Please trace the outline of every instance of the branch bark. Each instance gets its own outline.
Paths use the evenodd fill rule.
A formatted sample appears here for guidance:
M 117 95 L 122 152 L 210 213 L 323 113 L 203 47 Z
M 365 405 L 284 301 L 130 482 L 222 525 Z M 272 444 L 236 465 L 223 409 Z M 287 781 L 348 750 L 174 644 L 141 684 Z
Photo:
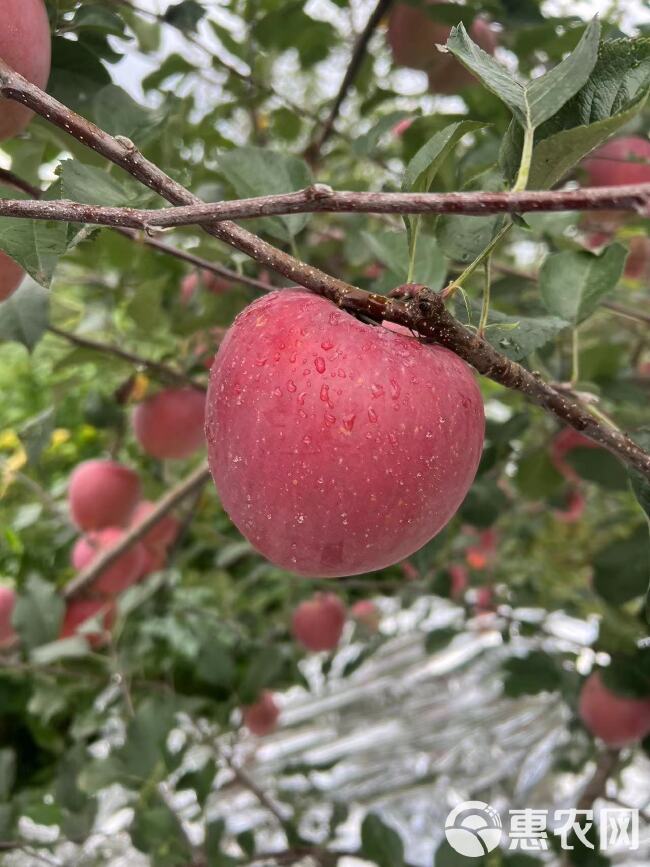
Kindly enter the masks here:
M 204 203 L 197 199 L 193 203 L 172 208 L 140 209 L 91 205 L 65 200 L 0 200 L 0 216 L 41 220 L 55 220 L 151 231 L 158 229 L 244 219 L 305 213 L 346 213 L 434 215 L 449 214 L 481 216 L 503 213 L 531 213 L 577 210 L 587 211 L 610 210 L 632 211 L 645 216 L 650 216 L 650 183 L 643 184 L 550 191 L 418 193 L 336 191 L 321 183 L 294 192 L 212 203 Z
M 508 388 L 516 390 L 619 457 L 625 463 L 650 480 L 650 455 L 624 434 L 598 421 L 584 405 L 554 389 L 536 374 L 509 360 L 448 313 L 440 296 L 432 295 L 401 301 L 366 292 L 295 258 L 232 222 L 225 220 L 203 226 L 207 233 L 246 254 L 260 263 L 354 313 L 360 313 L 376 321 L 389 320 L 402 325 L 449 348 L 483 374 Z M 175 206 L 204 205 L 201 200 L 144 157 L 129 139 L 109 135 L 30 83 L 0 60 L 0 95 L 22 103 L 129 173 Z M 648 206 L 648 189 L 636 188 L 615 188 L 617 196 L 626 189 L 635 201 L 633 208 Z M 521 209 L 523 197 L 534 197 L 529 203 L 556 193 L 520 193 L 514 201 L 511 194 L 494 194 Z M 603 189 L 561 192 L 561 196 L 602 196 Z M 621 207 L 621 199 L 608 200 L 608 207 Z M 576 208 L 575 201 L 568 205 L 565 197 L 563 207 Z
M 349 64 L 347 68 L 329 114 L 323 125 L 321 130 L 307 150 L 312 160 L 316 158 L 334 130 L 334 126 L 341 107 L 360 70 L 370 40 L 381 20 L 388 11 L 394 0 L 378 0 L 377 5 L 371 14 L 364 29 L 356 41 Z
M 210 473 L 206 463 L 202 464 L 158 501 L 154 509 L 139 523 L 131 528 L 116 545 L 106 550 L 91 563 L 88 567 L 77 574 L 62 590 L 62 594 L 65 599 L 70 599 L 78 596 L 88 589 L 101 573 L 112 564 L 127 550 L 137 542 L 166 515 L 185 499 L 190 496 L 210 478 Z

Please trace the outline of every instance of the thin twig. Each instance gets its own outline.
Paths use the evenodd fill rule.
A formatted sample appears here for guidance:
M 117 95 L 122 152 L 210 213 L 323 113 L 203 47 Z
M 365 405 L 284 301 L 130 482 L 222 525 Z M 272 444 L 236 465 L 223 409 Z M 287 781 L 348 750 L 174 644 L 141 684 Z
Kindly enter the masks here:
M 416 332 L 449 348 L 484 375 L 509 388 L 522 392 L 525 396 L 616 455 L 624 462 L 650 479 L 650 455 L 624 434 L 598 421 L 587 407 L 554 389 L 539 376 L 507 358 L 448 313 L 440 296 L 429 293 L 426 298 L 420 293 L 413 300 L 401 301 L 366 292 L 299 260 L 232 222 L 225 221 L 204 226 L 207 233 L 246 254 L 263 265 L 312 291 L 329 299 L 342 308 L 375 321 L 389 320 L 405 326 Z M 200 199 L 145 158 L 129 139 L 110 135 L 63 105 L 12 70 L 0 59 L 0 94 L 24 104 L 124 170 L 175 206 L 203 205 Z M 598 190 L 564 192 L 559 195 L 598 195 Z M 553 193 L 520 193 L 521 197 L 558 195 Z M 633 189 L 632 197 L 640 195 L 638 187 Z M 517 199 L 517 207 L 521 207 L 522 199 Z
M 172 256 L 188 263 L 199 269 L 204 270 L 231 281 L 235 284 L 242 284 L 264 292 L 269 291 L 272 287 L 260 280 L 235 271 L 189 252 L 149 237 L 142 233 L 129 229 L 116 227 L 115 230 L 124 236 L 129 238 L 135 242 L 165 254 Z
M 76 597 L 85 591 L 107 567 L 111 565 L 127 550 L 137 542 L 167 514 L 186 498 L 192 495 L 197 488 L 203 485 L 210 476 L 207 464 L 203 463 L 157 502 L 154 509 L 139 523 L 135 525 L 124 534 L 118 543 L 102 552 L 88 567 L 75 576 L 63 589 L 62 594 L 65 599 Z
M 242 786 L 252 793 L 259 802 L 263 806 L 275 817 L 282 826 L 286 825 L 287 818 L 275 803 L 240 766 L 239 766 L 227 756 L 226 761 L 229 767 L 232 771 L 236 779 Z
M 307 150 L 313 158 L 319 155 L 322 148 L 335 129 L 335 123 L 342 105 L 360 70 L 370 40 L 381 20 L 387 12 L 394 0 L 378 0 L 377 5 L 371 14 L 365 27 L 356 41 L 349 64 L 346 70 L 338 92 L 335 98 L 328 116 L 324 123 L 320 132 L 315 138 L 313 143 Z
M 39 199 L 42 191 L 40 189 L 11 171 L 4 169 L 0 169 L 0 184 L 12 187 L 26 193 L 35 199 Z
M 206 388 L 181 372 L 160 362 L 149 360 L 138 355 L 125 350 L 113 344 L 108 344 L 86 338 L 51 325 L 47 329 L 54 335 L 79 347 L 100 353 L 111 355 L 139 368 L 145 369 L 162 381 L 168 383 L 190 387 L 204 392 Z
M 324 184 L 315 184 L 299 191 L 211 203 L 197 202 L 185 206 L 157 209 L 140 209 L 83 204 L 67 200 L 30 200 L 0 199 L 0 216 L 41 220 L 55 220 L 145 230 L 159 229 L 224 221 L 305 213 L 433 214 L 454 214 L 480 216 L 503 213 L 551 212 L 571 210 L 593 211 L 614 209 L 650 215 L 650 183 L 549 191 L 417 193 L 336 191 Z M 5 94 L 11 93 L 5 87 L 0 89 Z

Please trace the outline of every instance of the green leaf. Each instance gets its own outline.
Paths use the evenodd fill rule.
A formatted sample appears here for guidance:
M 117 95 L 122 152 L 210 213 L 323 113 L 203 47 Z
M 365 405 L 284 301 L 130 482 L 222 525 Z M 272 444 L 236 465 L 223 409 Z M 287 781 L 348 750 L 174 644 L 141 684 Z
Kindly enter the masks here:
M 183 31 L 195 32 L 199 22 L 206 14 L 205 10 L 197 0 L 181 0 L 183 1 L 175 5 L 170 5 L 164 14 L 163 20 Z
M 593 586 L 602 598 L 613 605 L 622 605 L 641 596 L 646 592 L 650 575 L 650 549 L 647 526 L 643 525 L 626 538 L 611 542 L 597 553 L 594 559 L 594 573 Z
M 624 467 L 620 461 L 612 454 L 602 449 L 578 447 L 571 450 L 564 460 L 574 469 L 581 478 L 599 485 L 609 490 L 620 491 L 627 489 L 627 479 Z
M 592 150 L 597 147 L 617 131 L 629 123 L 642 109 L 646 102 L 647 94 L 625 111 L 604 120 L 593 123 L 587 126 L 579 126 L 564 130 L 539 142 L 534 149 L 529 178 L 530 189 L 547 189 L 552 187 L 559 181 Z
M 254 147 L 241 147 L 221 154 L 219 158 L 219 168 L 240 198 L 282 193 L 301 189 L 310 185 L 312 181 L 310 169 L 304 161 L 291 155 Z M 259 221 L 259 225 L 272 235 L 284 241 L 289 241 L 301 231 L 309 220 L 309 213 L 275 218 L 265 218 Z
M 0 248 L 18 263 L 36 282 L 45 287 L 49 287 L 59 259 L 68 247 L 68 225 L 64 223 L 57 223 L 24 219 L 0 218 Z
M 98 167 L 87 165 L 77 160 L 68 159 L 62 161 L 57 170 L 59 181 L 48 190 L 48 198 L 55 198 L 52 192 L 56 191 L 56 198 L 68 199 L 76 202 L 109 206 L 122 206 L 132 203 L 134 196 L 131 190 L 127 190 L 126 186 Z
M 283 659 L 280 651 L 274 647 L 265 647 L 253 655 L 247 662 L 247 667 L 239 691 L 242 702 L 246 704 L 255 701 L 263 689 L 271 685 L 273 680 L 282 669 Z
M 370 129 L 367 133 L 355 139 L 352 143 L 352 148 L 354 153 L 360 156 L 366 156 L 373 153 L 381 139 L 386 134 L 402 119 L 409 116 L 410 112 L 402 110 L 394 111 L 380 118 Z
M 386 231 L 372 232 L 363 232 L 362 236 L 375 257 L 387 267 L 390 272 L 385 281 L 392 288 L 404 282 L 408 271 L 409 253 L 406 236 L 402 233 Z M 446 274 L 446 263 L 434 238 L 429 235 L 420 235 L 414 266 L 413 278 L 415 282 L 421 283 L 434 290 L 441 288 Z
M 50 294 L 47 290 L 35 283 L 24 282 L 9 298 L 0 304 L 0 340 L 16 341 L 22 344 L 30 351 L 37 345 L 46 330 L 49 323 L 49 304 Z
M 137 709 L 136 714 L 128 726 L 126 742 L 119 752 L 119 756 L 131 774 L 143 780 L 147 779 L 154 769 L 159 766 L 166 767 L 166 741 L 175 721 L 175 713 L 172 701 L 162 698 L 152 698 L 144 700 Z
M 448 257 L 459 263 L 468 264 L 474 260 L 487 246 L 495 237 L 504 225 L 507 218 L 501 215 L 494 215 L 482 217 L 451 214 L 444 214 L 438 219 L 436 233 L 441 248 Z
M 646 477 L 636 470 L 628 469 L 630 483 L 633 491 L 640 505 L 650 523 L 650 482 Z M 646 450 L 650 452 L 650 429 L 645 428 L 634 433 L 634 440 Z
M 554 316 L 520 317 L 506 315 L 491 308 L 489 313 L 488 326 L 485 333 L 485 337 L 492 346 L 513 361 L 521 361 L 548 343 L 567 327 L 567 321 Z M 475 315 L 475 320 L 478 320 L 478 309 L 472 304 L 472 310 Z
M 7 747 L 0 749 L 0 801 L 6 801 L 10 795 L 15 781 L 16 771 L 16 756 L 13 749 Z
M 65 606 L 54 585 L 36 576 L 32 575 L 28 578 L 24 593 L 18 596 L 12 619 L 12 623 L 18 634 L 23 645 L 27 650 L 31 650 L 41 645 L 54 641 L 58 636 Z
M 519 460 L 514 481 L 520 493 L 528 499 L 536 500 L 545 499 L 558 492 L 562 485 L 564 480 L 553 464 L 547 452 L 536 451 L 530 454 L 525 455 Z
M 30 660 L 36 665 L 49 665 L 54 662 L 66 659 L 80 658 L 88 655 L 90 651 L 88 643 L 81 635 L 76 635 L 71 637 L 41 645 L 30 653 Z
M 434 654 L 448 645 L 458 634 L 458 630 L 452 627 L 442 627 L 428 632 L 425 637 L 425 650 L 427 654 Z
M 425 192 L 429 191 L 439 167 L 462 137 L 470 132 L 474 132 L 485 127 L 484 123 L 467 120 L 451 124 L 435 134 L 419 149 L 406 166 L 402 182 L 402 191 Z
M 473 42 L 462 24 L 452 30 L 446 47 L 494 93 L 509 107 L 522 127 L 534 129 L 553 116 L 587 81 L 596 63 L 600 30 L 599 24 L 595 18 L 587 27 L 579 44 L 573 52 L 552 70 L 524 85 L 517 80 L 512 73 Z
M 172 53 L 164 59 L 158 68 L 143 79 L 142 86 L 145 92 L 152 90 L 159 89 L 164 82 L 169 78 L 179 75 L 183 75 L 196 71 L 196 66 L 177 53 Z
M 44 448 L 49 444 L 55 421 L 55 411 L 52 406 L 27 421 L 19 431 L 19 437 L 27 453 L 29 463 L 33 464 L 37 463 Z
M 575 326 L 587 319 L 598 306 L 600 299 L 615 288 L 622 275 L 628 251 L 623 245 L 616 243 L 611 245 L 599 256 L 586 251 L 567 251 L 547 256 L 540 271 L 539 280 L 540 291 L 545 305 L 549 311 Z
M 361 829 L 361 846 L 360 855 L 381 867 L 404 867 L 404 857 L 403 844 L 399 834 L 380 819 L 378 815 L 371 813 L 364 818 Z
M 511 698 L 515 698 L 525 695 L 533 695 L 542 692 L 552 692 L 557 690 L 561 683 L 561 673 L 556 658 L 542 651 L 532 651 L 526 656 L 521 658 L 513 657 L 504 662 L 504 693 Z
M 136 806 L 134 819 L 129 831 L 134 845 L 141 851 L 150 855 L 153 863 L 159 867 L 182 867 L 192 861 L 192 851 L 179 820 L 166 804 L 156 797 L 153 805 L 141 806 L 139 802 Z

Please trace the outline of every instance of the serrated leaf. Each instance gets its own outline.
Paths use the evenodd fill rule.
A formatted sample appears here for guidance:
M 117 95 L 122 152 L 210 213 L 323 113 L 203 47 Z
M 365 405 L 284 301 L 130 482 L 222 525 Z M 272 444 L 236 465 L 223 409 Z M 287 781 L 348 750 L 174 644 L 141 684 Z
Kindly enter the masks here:
M 133 202 L 133 195 L 125 186 L 106 172 L 94 166 L 87 165 L 77 160 L 68 159 L 62 161 L 57 170 L 59 180 L 48 191 L 48 199 L 61 198 L 87 204 L 94 204 L 106 206 L 122 206 Z
M 310 169 L 304 161 L 291 155 L 254 147 L 242 147 L 221 154 L 219 161 L 219 168 L 240 198 L 274 194 L 298 190 L 311 185 L 312 179 Z M 272 235 L 284 241 L 289 241 L 301 231 L 309 220 L 309 213 L 296 215 L 261 219 L 258 224 Z
M 510 71 L 472 41 L 462 24 L 452 30 L 446 47 L 496 95 L 510 108 L 517 120 L 523 128 L 535 129 L 558 112 L 561 107 L 583 87 L 596 64 L 600 31 L 600 24 L 594 18 L 587 27 L 576 49 L 559 64 L 548 72 L 526 84 L 519 82 Z
M 603 296 L 614 289 L 622 275 L 628 251 L 623 245 L 616 243 L 611 245 L 599 256 L 586 251 L 567 251 L 547 256 L 540 271 L 539 285 L 542 298 L 547 310 L 575 326 L 587 319 L 595 310 Z
M 17 632 L 24 647 L 30 650 L 53 641 L 57 638 L 65 607 L 64 603 L 57 592 L 55 586 L 32 574 L 27 581 L 25 591 L 18 596 L 12 618 L 12 623 Z

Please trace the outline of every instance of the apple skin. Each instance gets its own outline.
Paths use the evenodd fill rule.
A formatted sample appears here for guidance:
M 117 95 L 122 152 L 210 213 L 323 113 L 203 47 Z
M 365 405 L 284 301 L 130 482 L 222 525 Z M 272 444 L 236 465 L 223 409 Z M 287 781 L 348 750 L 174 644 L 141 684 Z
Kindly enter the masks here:
M 583 684 L 579 700 L 579 714 L 586 728 L 594 735 L 598 737 L 611 747 L 621 747 L 637 742 L 650 733 L 650 699 L 632 699 L 614 693 L 605 686 L 599 672 L 593 672 Z
M 574 449 L 579 448 L 599 448 L 598 444 L 580 434 L 579 432 L 572 428 L 567 427 L 558 433 L 551 444 L 550 453 L 551 460 L 557 471 L 569 481 L 575 484 L 581 479 L 576 471 L 565 459 L 567 455 Z
M 140 483 L 138 475 L 132 470 L 116 462 L 105 460 L 89 460 L 78 465 L 71 475 L 68 492 L 70 512 L 73 521 L 81 530 L 97 530 L 112 526 L 126 526 L 140 498 Z
M 133 415 L 133 427 L 136 438 L 145 452 L 159 459 L 186 459 L 204 445 L 205 394 L 197 389 L 189 387 L 162 390 L 136 406 Z
M 49 77 L 51 61 L 51 40 L 48 16 L 43 0 L 2 0 L 2 14 L 0 18 L 0 56 L 11 67 L 41 89 L 45 88 Z M 0 103 L 0 141 L 10 138 L 23 130 L 26 126 L 34 113 L 19 102 L 2 99 Z
M 624 136 L 610 140 L 596 149 L 583 161 L 582 166 L 586 174 L 587 182 L 586 186 L 600 187 L 605 186 L 632 185 L 650 183 L 650 140 L 639 136 Z
M 450 595 L 452 599 L 457 600 L 462 598 L 469 584 L 467 569 L 462 564 L 453 564 L 448 567 L 448 572 L 451 579 Z
M 280 712 L 273 695 L 270 691 L 264 689 L 256 703 L 242 707 L 242 721 L 252 734 L 259 737 L 267 735 L 275 731 Z
M 24 275 L 24 271 L 15 261 L 5 254 L 0 251 L 0 302 L 4 301 L 12 295 L 19 286 L 23 279 Z M 0 99 L 0 110 L 4 102 Z
M 359 600 L 354 604 L 350 610 L 351 617 L 371 632 L 377 632 L 381 619 L 381 614 L 375 603 L 371 600 Z
M 281 290 L 258 299 L 241 313 L 226 335 L 211 371 L 206 416 L 209 464 L 225 510 L 245 537 L 270 561 L 298 575 L 321 577 L 343 576 L 377 570 L 405 559 L 441 530 L 458 509 L 475 476 L 484 440 L 484 414 L 480 393 L 469 367 L 450 351 L 386 329 L 364 324 L 324 299 L 302 290 Z
M 455 93 L 464 87 L 476 83 L 476 79 L 453 55 L 441 52 L 437 49 L 437 45 L 446 43 L 452 28 L 440 22 L 436 22 L 422 10 L 408 4 L 397 4 L 390 15 L 388 29 L 388 41 L 392 51 L 394 62 L 398 65 L 428 72 L 430 89 L 433 93 L 450 94 Z M 497 43 L 496 34 L 485 20 L 478 18 L 473 21 L 469 31 L 472 39 L 489 54 L 493 54 Z M 432 0 L 431 5 L 436 5 L 444 0 Z
M 197 291 L 202 287 L 215 294 L 222 294 L 228 291 L 232 288 L 232 283 L 225 278 L 204 269 L 200 271 L 194 271 L 184 277 L 181 283 L 181 303 L 188 304 Z
M 139 543 L 135 543 L 99 576 L 92 586 L 93 592 L 108 595 L 114 595 L 124 591 L 141 577 L 146 560 L 146 553 L 144 547 Z M 118 543 L 124 537 L 124 530 L 117 528 L 107 528 L 79 538 L 75 544 L 72 552 L 71 561 L 74 568 L 80 571 L 90 565 L 99 554 Z
M 142 544 L 149 548 L 167 548 L 174 543 L 180 528 L 180 523 L 176 517 L 170 514 L 166 514 L 144 535 L 141 540 Z M 137 506 L 133 514 L 131 521 L 132 526 L 137 525 L 148 517 L 157 505 L 153 501 L 143 500 Z
M 12 618 L 16 600 L 16 595 L 14 590 L 9 587 L 0 585 L 0 648 L 5 647 L 12 644 L 17 636 L 12 624 Z
M 293 613 L 292 620 L 292 632 L 297 641 L 308 650 L 315 652 L 333 650 L 338 645 L 346 619 L 345 607 L 339 598 L 335 595 L 330 593 L 322 594 L 318 593 L 314 595 L 312 599 L 304 601 L 297 606 Z
M 75 599 L 68 602 L 60 634 L 61 639 L 74 636 L 79 628 L 88 620 L 103 612 L 102 623 L 105 631 L 83 633 L 83 637 L 87 640 L 92 647 L 100 647 L 106 640 L 106 633 L 111 629 L 115 619 L 115 603 L 104 600 L 82 599 Z
M 650 283 L 650 238 L 646 236 L 636 235 L 631 238 L 628 245 L 629 253 L 625 266 L 624 274 L 626 278 Z

